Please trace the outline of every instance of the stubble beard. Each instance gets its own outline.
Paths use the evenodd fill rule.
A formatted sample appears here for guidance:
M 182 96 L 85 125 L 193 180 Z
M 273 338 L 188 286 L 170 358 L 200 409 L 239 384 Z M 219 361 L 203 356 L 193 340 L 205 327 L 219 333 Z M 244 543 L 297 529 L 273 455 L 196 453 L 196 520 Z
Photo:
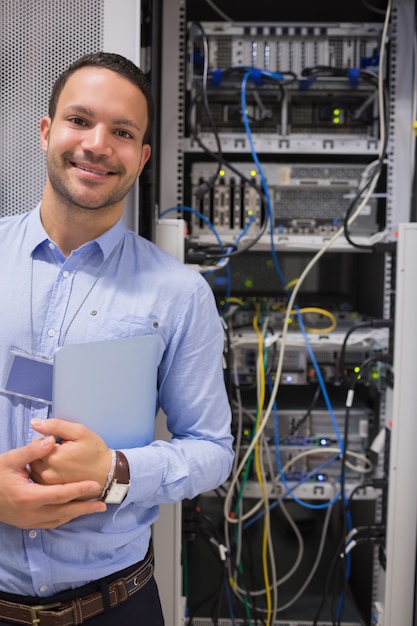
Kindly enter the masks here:
M 124 184 L 120 184 L 106 192 L 93 193 L 95 188 L 99 190 L 99 183 L 97 184 L 92 181 L 90 186 L 87 180 L 78 184 L 72 182 L 66 173 L 71 166 L 71 155 L 63 155 L 62 161 L 60 162 L 48 153 L 47 158 L 47 166 L 48 178 L 53 191 L 67 209 L 78 211 L 97 211 L 110 207 L 123 201 L 136 179 L 132 180 L 126 180 Z M 116 176 L 119 174 L 115 174 L 111 176 Z M 94 165 L 92 162 L 92 169 Z

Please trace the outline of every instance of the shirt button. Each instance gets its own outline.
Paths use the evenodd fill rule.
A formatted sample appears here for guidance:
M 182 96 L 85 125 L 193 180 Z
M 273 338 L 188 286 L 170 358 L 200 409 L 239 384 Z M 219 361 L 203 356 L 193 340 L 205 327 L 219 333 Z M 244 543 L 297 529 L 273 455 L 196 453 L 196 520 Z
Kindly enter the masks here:
M 42 585 L 40 588 L 40 592 L 45 593 L 48 589 L 48 585 Z
M 49 329 L 47 333 L 49 337 L 54 337 L 55 334 L 55 330 L 53 329 Z
M 70 274 L 69 271 L 65 271 L 64 270 L 63 275 L 64 278 L 68 278 Z
M 51 242 L 49 242 L 49 248 L 52 250 L 56 249 L 55 248 L 55 244 Z
M 29 537 L 32 539 L 36 538 L 37 536 L 37 531 L 35 530 L 31 530 L 29 533 Z

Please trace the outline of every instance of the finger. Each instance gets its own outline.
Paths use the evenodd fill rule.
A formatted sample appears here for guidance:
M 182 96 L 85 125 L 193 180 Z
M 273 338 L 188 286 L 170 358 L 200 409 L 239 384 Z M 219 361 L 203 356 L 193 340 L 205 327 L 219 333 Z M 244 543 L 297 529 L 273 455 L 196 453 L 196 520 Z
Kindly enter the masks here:
M 20 516 L 20 520 L 14 524 L 22 529 L 35 527 L 38 528 L 48 529 L 56 528 L 74 519 L 83 515 L 87 515 L 105 512 L 107 508 L 105 503 L 97 500 L 93 501 L 79 501 L 67 503 L 60 505 L 55 505 L 44 507 L 34 517 L 33 513 L 27 518 Z
M 41 498 L 43 505 L 64 505 L 76 500 L 97 498 L 101 492 L 101 487 L 96 481 L 86 480 L 87 481 L 74 482 L 65 484 L 53 485 L 41 485 L 33 483 L 30 495 L 33 499 Z M 105 510 L 102 506 L 98 506 L 98 510 Z M 98 505 L 103 504 L 98 501 Z
M 7 464 L 13 467 L 22 468 L 36 460 L 47 456 L 53 448 L 56 442 L 53 436 L 49 437 L 41 437 L 37 438 L 25 446 L 7 451 L 4 455 Z
M 35 418 L 31 420 L 31 427 L 38 432 L 47 435 L 52 435 L 60 439 L 68 441 L 74 441 L 80 438 L 88 429 L 82 425 L 55 418 L 41 419 Z

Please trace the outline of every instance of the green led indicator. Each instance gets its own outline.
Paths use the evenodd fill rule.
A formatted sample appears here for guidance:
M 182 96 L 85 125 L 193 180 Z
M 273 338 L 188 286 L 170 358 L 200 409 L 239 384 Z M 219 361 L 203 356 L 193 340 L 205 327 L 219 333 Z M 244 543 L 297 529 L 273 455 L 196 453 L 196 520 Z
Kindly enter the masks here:
M 338 109 L 334 109 L 333 113 L 335 117 L 336 116 L 339 116 L 340 114 L 340 110 Z
M 340 118 L 338 117 L 334 117 L 333 119 L 333 123 L 335 124 L 339 124 L 340 122 Z
M 246 288 L 252 288 L 253 286 L 253 281 L 250 279 L 246 279 L 244 283 Z

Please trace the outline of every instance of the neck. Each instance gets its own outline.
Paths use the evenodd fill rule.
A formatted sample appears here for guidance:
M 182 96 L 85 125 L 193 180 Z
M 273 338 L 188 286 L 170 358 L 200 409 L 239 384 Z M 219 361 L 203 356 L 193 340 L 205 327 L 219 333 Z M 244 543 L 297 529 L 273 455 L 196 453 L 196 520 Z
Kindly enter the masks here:
M 121 217 L 124 205 L 91 209 L 87 209 L 73 205 L 69 206 L 61 202 L 54 197 L 45 189 L 41 204 L 40 215 L 43 226 L 51 240 L 58 245 L 63 254 L 67 257 L 76 249 L 86 243 L 95 239 L 111 228 Z

